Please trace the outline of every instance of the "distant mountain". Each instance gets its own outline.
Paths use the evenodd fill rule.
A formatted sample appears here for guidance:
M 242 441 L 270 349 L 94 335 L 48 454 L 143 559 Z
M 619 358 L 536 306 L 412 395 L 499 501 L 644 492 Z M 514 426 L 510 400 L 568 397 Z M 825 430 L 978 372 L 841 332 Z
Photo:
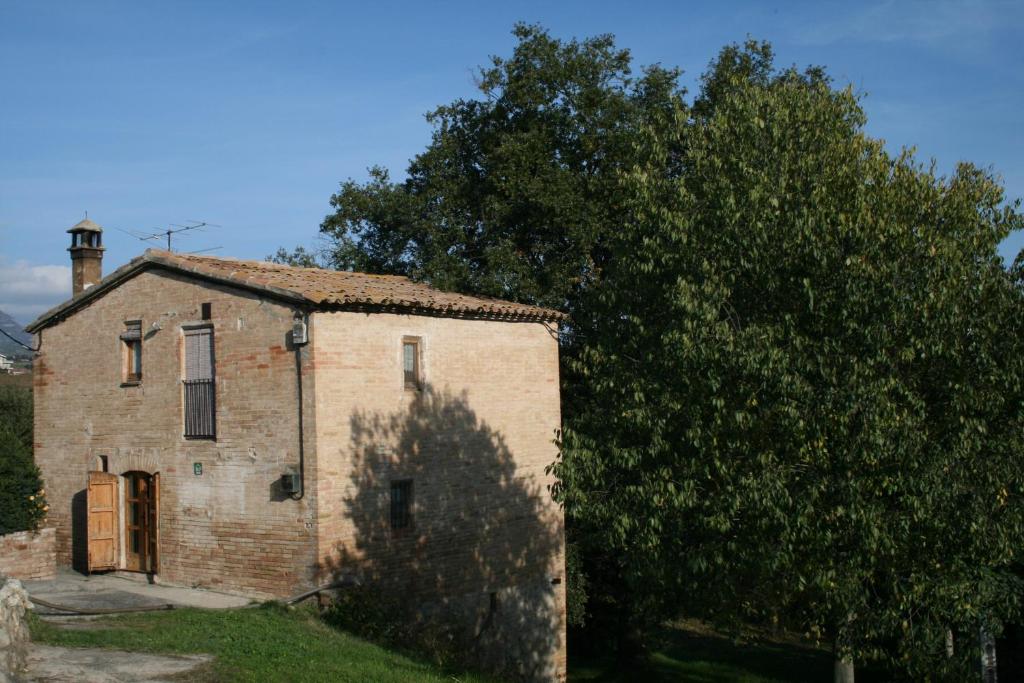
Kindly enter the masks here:
M 24 331 L 23 327 L 7 314 L 0 310 L 0 328 L 5 332 L 24 344 L 31 346 L 33 345 L 33 336 Z M 4 335 L 0 335 L 0 353 L 9 357 L 31 357 L 31 352 L 16 343 Z

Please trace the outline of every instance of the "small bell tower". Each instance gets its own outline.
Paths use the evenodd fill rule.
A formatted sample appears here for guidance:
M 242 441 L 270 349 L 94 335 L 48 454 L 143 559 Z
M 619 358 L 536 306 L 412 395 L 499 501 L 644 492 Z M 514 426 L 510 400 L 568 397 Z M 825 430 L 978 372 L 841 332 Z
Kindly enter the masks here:
M 97 283 L 102 277 L 102 254 L 105 249 L 102 245 L 102 227 L 87 218 L 66 231 L 71 234 L 71 245 L 68 249 L 71 255 L 73 295 L 77 295 L 89 287 Z

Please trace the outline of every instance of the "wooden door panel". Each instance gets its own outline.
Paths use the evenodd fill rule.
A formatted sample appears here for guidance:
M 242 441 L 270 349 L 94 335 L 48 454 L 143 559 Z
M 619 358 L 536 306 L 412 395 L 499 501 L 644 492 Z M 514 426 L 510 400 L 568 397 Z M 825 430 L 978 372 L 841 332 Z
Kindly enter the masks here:
M 159 474 L 150 474 L 143 472 L 128 472 L 123 475 L 125 486 L 125 518 L 124 522 L 125 562 L 124 566 L 125 570 L 152 573 L 158 572 L 158 553 L 159 539 L 158 535 L 159 481 Z
M 142 472 L 128 472 L 123 475 L 125 482 L 125 541 L 126 545 L 125 560 L 125 569 L 132 571 L 148 571 L 147 561 L 149 540 L 148 527 L 149 516 L 148 489 L 149 475 Z
M 160 489 L 160 477 L 159 473 L 153 473 L 151 481 L 150 504 L 150 570 L 153 574 L 159 571 L 159 511 Z
M 88 473 L 87 502 L 87 521 L 88 571 L 110 570 L 117 568 L 119 530 L 117 505 L 118 477 L 110 473 L 94 471 Z

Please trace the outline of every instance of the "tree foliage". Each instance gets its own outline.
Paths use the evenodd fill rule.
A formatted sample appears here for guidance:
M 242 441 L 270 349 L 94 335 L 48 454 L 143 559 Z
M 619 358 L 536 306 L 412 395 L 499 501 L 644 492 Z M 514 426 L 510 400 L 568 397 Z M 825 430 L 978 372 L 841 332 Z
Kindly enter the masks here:
M 266 257 L 266 261 L 287 266 L 305 268 L 321 268 L 327 265 L 324 261 L 321 254 L 315 250 L 308 250 L 302 246 L 297 246 L 290 252 L 283 247 L 279 247 L 275 253 Z
M 1004 268 L 995 248 L 1023 222 L 992 173 L 965 163 L 943 178 L 908 151 L 892 154 L 864 132 L 866 117 L 854 92 L 834 88 L 823 68 L 778 69 L 768 44 L 730 45 L 712 62 L 692 103 L 684 97 L 677 70 L 651 66 L 634 78 L 629 54 L 606 36 L 563 43 L 536 26 L 519 25 L 511 58 L 495 58 L 479 75 L 480 98 L 455 101 L 428 114 L 434 136 L 400 183 L 376 167 L 367 183 L 344 182 L 323 225 L 334 267 L 409 275 L 442 287 L 560 308 L 571 314 L 563 333 L 565 433 L 555 474 L 594 604 L 658 618 L 680 608 L 718 619 L 780 619 L 816 637 L 833 639 L 842 656 L 888 658 L 916 676 L 960 665 L 943 657 L 946 630 L 968 635 L 982 622 L 994 629 L 1019 612 L 1021 586 L 1012 570 L 1024 528 L 1022 278 Z
M 563 361 L 574 356 L 577 337 L 596 322 L 578 302 L 599 277 L 610 255 L 609 244 L 626 217 L 621 174 L 635 164 L 637 139 L 642 130 L 683 104 L 678 70 L 651 65 L 634 74 L 629 51 L 618 48 L 610 35 L 562 42 L 538 26 L 519 24 L 513 30 L 518 42 L 510 57 L 494 57 L 478 74 L 479 95 L 440 106 L 426 116 L 435 129 L 429 146 L 411 161 L 405 181 L 394 182 L 384 168 L 371 168 L 369 182 L 346 181 L 330 200 L 335 212 L 325 218 L 320 230 L 330 243 L 329 260 L 334 268 L 406 275 L 449 290 L 493 296 L 560 309 L 573 316 L 561 335 Z M 594 556 L 602 541 L 585 519 L 568 520 L 580 553 L 573 555 L 573 569 L 585 565 L 586 575 L 601 594 L 594 603 L 605 611 L 620 612 L 625 604 L 618 566 Z M 589 400 L 586 385 L 577 383 L 569 366 L 562 371 L 563 416 L 570 420 L 575 404 Z M 584 623 L 585 583 L 583 572 L 574 572 L 570 612 L 574 624 Z
M 640 160 L 626 177 L 629 213 L 601 282 L 586 301 L 599 321 L 573 364 L 600 401 L 587 403 L 569 427 L 556 471 L 568 510 L 605 530 L 604 540 L 624 559 L 633 590 L 656 606 L 673 594 L 692 611 L 720 618 L 786 618 L 812 635 L 834 639 L 841 655 L 885 657 L 918 674 L 959 665 L 942 657 L 946 629 L 972 634 L 980 622 L 995 627 L 1018 612 L 1022 587 L 1012 570 L 1024 529 L 1021 288 L 1005 270 L 996 245 L 1023 224 L 992 174 L 964 163 L 948 179 L 917 163 L 909 150 L 894 156 L 863 132 L 865 115 L 851 90 L 834 90 L 821 69 L 776 69 L 767 44 L 728 47 L 708 71 L 696 102 L 648 130 Z
M 332 263 L 337 268 L 408 275 L 446 289 L 503 297 L 516 301 L 573 310 L 579 294 L 598 274 L 607 255 L 606 243 L 621 222 L 618 173 L 633 164 L 636 131 L 679 101 L 678 71 L 650 66 L 638 77 L 631 75 L 629 52 L 616 48 L 611 36 L 561 42 L 539 27 L 520 24 L 513 30 L 519 42 L 510 58 L 495 57 L 478 75 L 480 98 L 457 100 L 426 115 L 435 130 L 430 145 L 410 163 L 407 180 L 395 184 L 385 169 L 372 168 L 369 183 L 345 182 L 330 202 L 336 210 L 323 221 L 322 230 L 332 241 Z
M 35 529 L 44 517 L 47 510 L 39 472 L 33 461 L 33 425 L 31 392 L 19 387 L 0 387 L 0 535 L 17 531 Z

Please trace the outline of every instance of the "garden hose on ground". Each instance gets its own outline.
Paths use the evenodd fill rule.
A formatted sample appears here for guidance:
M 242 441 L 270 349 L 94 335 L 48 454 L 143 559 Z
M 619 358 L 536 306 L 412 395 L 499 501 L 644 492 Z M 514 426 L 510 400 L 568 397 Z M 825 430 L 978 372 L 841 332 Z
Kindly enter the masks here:
M 159 605 L 139 607 L 111 608 L 80 608 L 61 605 L 49 602 L 40 598 L 29 595 L 30 601 L 38 605 L 52 609 L 72 613 L 69 615 L 101 615 L 125 613 L 168 610 L 176 609 L 175 605 L 168 603 Z M 55 616 L 65 616 L 63 615 L 52 615 Z
M 283 602 L 286 605 L 293 605 L 326 590 L 359 586 L 361 583 L 358 579 L 350 577 L 345 577 L 335 581 L 297 595 Z
M 51 616 L 91 616 L 154 611 L 163 611 L 177 609 L 177 605 L 169 603 L 147 606 L 116 608 L 80 608 L 52 603 L 43 599 L 29 595 L 30 601 L 37 605 L 68 613 L 64 615 L 47 615 Z M 317 594 L 322 591 L 361 585 L 358 579 L 350 578 L 344 578 L 297 595 L 282 602 L 286 605 L 294 605 Z M 247 606 L 258 606 L 259 603 L 255 603 Z M 198 609 L 217 609 L 217 608 L 200 608 Z

